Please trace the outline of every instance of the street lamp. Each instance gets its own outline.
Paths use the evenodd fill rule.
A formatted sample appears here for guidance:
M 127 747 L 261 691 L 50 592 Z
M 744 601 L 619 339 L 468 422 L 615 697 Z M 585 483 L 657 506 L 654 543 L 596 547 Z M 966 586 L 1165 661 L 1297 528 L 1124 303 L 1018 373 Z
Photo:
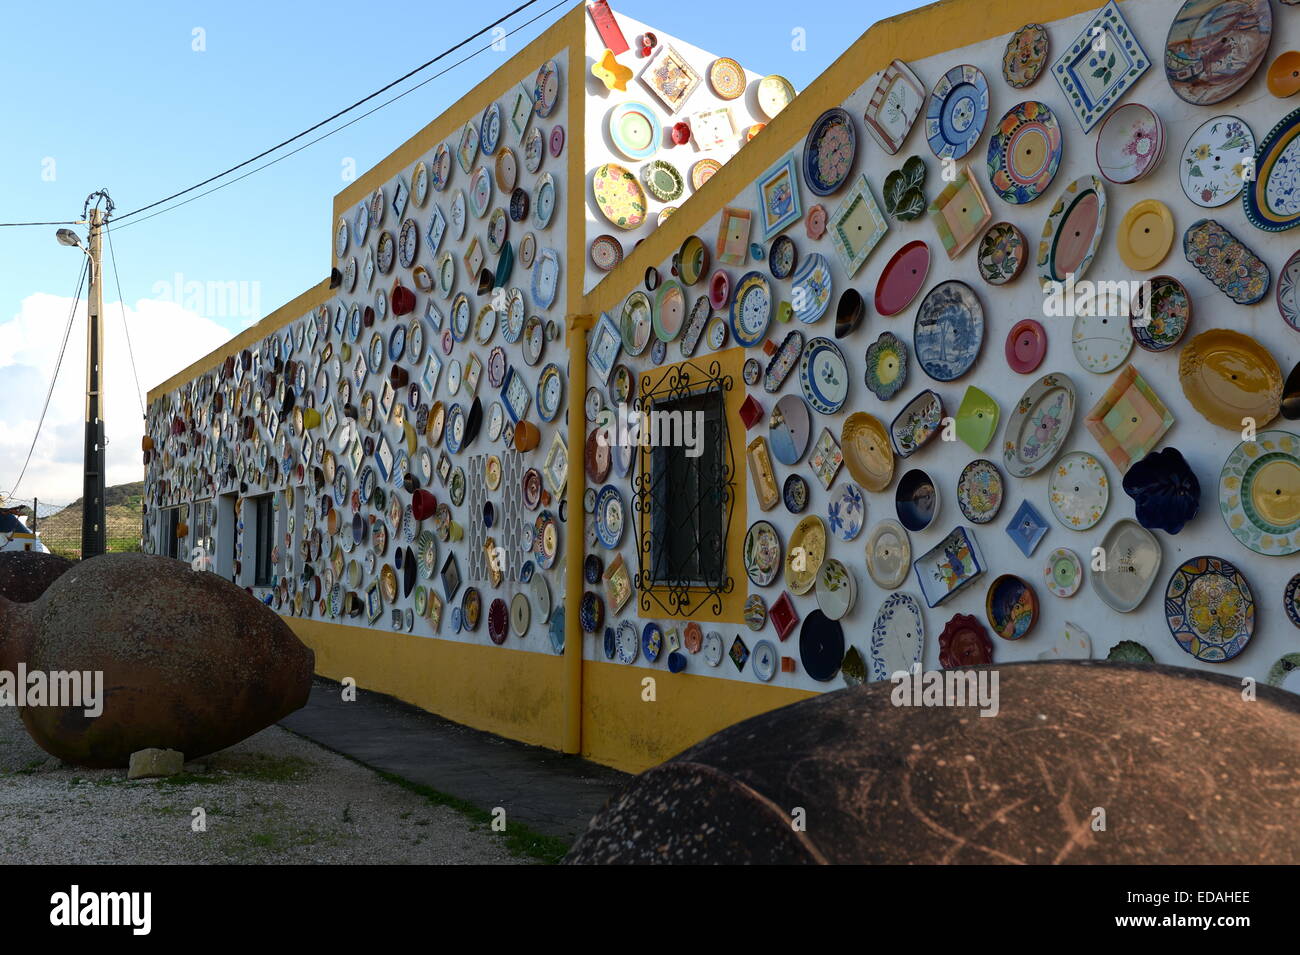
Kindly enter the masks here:
M 59 228 L 56 233 L 57 240 L 61 245 L 75 247 L 81 247 L 81 241 L 78 235 L 70 229 L 64 228 Z

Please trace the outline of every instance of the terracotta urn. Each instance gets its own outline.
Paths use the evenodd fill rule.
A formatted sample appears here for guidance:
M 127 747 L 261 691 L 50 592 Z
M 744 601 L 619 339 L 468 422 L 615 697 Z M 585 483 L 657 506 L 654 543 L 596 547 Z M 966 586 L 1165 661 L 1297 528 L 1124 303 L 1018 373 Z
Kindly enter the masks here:
M 85 561 L 64 573 L 35 601 L 24 605 L 0 597 L 0 669 L 17 674 L 20 662 L 28 672 L 102 672 L 101 713 L 87 716 L 86 705 L 22 706 L 19 713 L 32 738 L 46 751 L 67 762 L 90 767 L 126 767 L 132 752 L 151 747 L 177 749 L 188 761 L 235 744 L 305 705 L 314 669 L 314 655 L 276 614 L 233 583 L 177 560 L 140 554 L 108 554 Z

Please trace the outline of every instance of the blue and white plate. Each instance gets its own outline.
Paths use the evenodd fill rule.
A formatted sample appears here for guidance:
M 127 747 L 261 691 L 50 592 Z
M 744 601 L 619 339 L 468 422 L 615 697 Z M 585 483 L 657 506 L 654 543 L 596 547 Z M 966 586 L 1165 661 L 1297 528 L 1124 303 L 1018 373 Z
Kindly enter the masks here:
M 804 349 L 799 366 L 800 381 L 804 395 L 813 409 L 823 414 L 834 414 L 842 408 L 847 398 L 849 378 L 845 357 L 833 340 L 823 337 L 817 337 L 808 342 Z
M 936 84 L 927 102 L 925 121 L 925 134 L 932 152 L 939 158 L 961 159 L 977 144 L 987 121 L 989 105 L 989 91 L 986 79 L 979 69 L 970 65 L 962 65 L 951 68 Z
M 607 484 L 598 492 L 594 515 L 596 536 L 604 546 L 611 549 L 617 548 L 622 540 L 625 522 L 625 512 L 620 490 L 614 484 Z
M 828 504 L 828 522 L 831 532 L 841 541 L 852 541 L 859 535 L 864 525 L 866 509 L 866 501 L 861 489 L 851 481 L 843 482 L 838 491 L 833 494 Z
M 657 623 L 652 621 L 646 624 L 641 635 L 641 649 L 647 660 L 652 663 L 656 662 L 662 650 L 664 642 L 663 632 Z
M 821 253 L 811 253 L 802 259 L 792 279 L 791 301 L 794 305 L 794 315 L 797 320 L 806 324 L 814 323 L 824 315 L 829 305 L 833 288 L 833 280 L 828 260 Z
M 939 283 L 928 292 L 917 311 L 914 327 L 913 348 L 918 362 L 927 375 L 938 381 L 945 382 L 955 380 L 967 372 L 978 358 L 984 335 L 984 318 L 981 304 L 972 289 L 962 281 L 950 280 Z

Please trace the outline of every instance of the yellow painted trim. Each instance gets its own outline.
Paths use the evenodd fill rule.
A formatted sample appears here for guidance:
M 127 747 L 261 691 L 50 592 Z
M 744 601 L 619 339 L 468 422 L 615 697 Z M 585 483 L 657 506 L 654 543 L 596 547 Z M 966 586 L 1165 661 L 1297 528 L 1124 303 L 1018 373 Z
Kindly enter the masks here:
M 1017 4 L 991 4 L 983 0 L 945 0 L 873 24 L 858 40 L 696 192 L 673 215 L 625 255 L 621 263 L 578 304 L 569 306 L 596 314 L 614 310 L 642 279 L 648 267 L 661 268 L 691 234 L 697 234 L 724 206 L 749 193 L 762 174 L 803 141 L 816 118 L 827 109 L 840 105 L 876 71 L 884 69 L 896 58 L 911 62 L 998 36 L 1009 35 L 1030 20 L 1045 23 L 1099 8 L 1105 0 L 1040 0 L 1029 15 Z M 859 148 L 876 149 L 875 144 L 859 138 Z M 703 237 L 712 249 L 713 236 Z
M 566 343 L 570 357 L 568 369 L 568 461 L 565 491 L 569 509 L 565 543 L 565 684 L 566 700 L 563 736 L 565 753 L 581 753 L 583 694 L 583 656 L 584 642 L 579 610 L 584 590 L 585 532 L 585 511 L 583 500 L 586 490 L 584 421 L 575 411 L 584 407 L 587 384 L 586 338 L 590 317 L 571 316 L 567 324 Z
M 387 694 L 460 723 L 528 743 L 559 749 L 562 744 L 563 695 L 561 658 L 553 655 L 358 627 L 314 619 L 286 617 L 285 621 L 316 654 L 315 672 L 338 681 L 351 677 L 359 687 Z M 528 639 L 545 640 L 546 636 L 535 633 Z
M 565 146 L 566 170 L 566 245 L 565 280 L 567 310 L 572 315 L 582 311 L 578 306 L 582 302 L 585 271 L 586 243 L 585 168 L 586 156 L 585 125 L 586 93 L 585 11 L 581 5 L 573 11 L 578 17 L 573 36 L 568 45 L 567 77 L 568 117 Z
M 689 366 L 700 369 L 717 362 L 720 374 L 733 378 L 733 388 L 724 394 L 725 411 L 734 466 L 734 496 L 726 545 L 727 573 L 735 583 L 732 592 L 720 595 L 721 611 L 714 615 L 712 601 L 693 604 L 697 612 L 693 615 L 690 611 L 669 612 L 665 589 L 649 587 L 650 603 L 647 607 L 637 593 L 638 616 L 643 619 L 699 620 L 703 622 L 743 623 L 749 583 L 743 560 L 743 545 L 748 526 L 747 515 L 748 484 L 747 478 L 746 433 L 740 417 L 740 408 L 747 393 L 742 380 L 743 366 L 748 356 L 746 349 L 734 347 L 671 364 L 658 366 L 640 375 L 636 393 L 644 395 L 666 376 Z M 652 449 L 644 446 L 640 450 L 638 466 L 643 476 L 651 465 Z M 647 552 L 651 521 L 648 517 L 641 527 L 639 546 L 641 554 Z M 703 590 L 692 589 L 690 593 L 703 595 Z
M 816 692 L 781 686 L 779 671 L 771 685 L 756 685 L 748 680 L 732 680 L 696 674 L 712 672 L 693 655 L 686 671 L 680 674 L 600 661 L 584 662 L 583 756 L 634 774 L 654 766 L 714 733 L 744 719 L 815 696 Z M 654 701 L 646 700 L 646 679 L 653 680 Z M 782 643 L 780 650 L 788 654 L 792 648 Z M 730 642 L 730 631 L 723 636 Z M 732 666 L 728 659 L 721 666 Z

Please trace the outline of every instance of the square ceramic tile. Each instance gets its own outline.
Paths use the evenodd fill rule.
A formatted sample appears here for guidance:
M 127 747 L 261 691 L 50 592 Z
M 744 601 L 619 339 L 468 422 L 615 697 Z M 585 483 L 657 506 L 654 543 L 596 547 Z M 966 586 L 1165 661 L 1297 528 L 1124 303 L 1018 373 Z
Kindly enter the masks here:
M 1152 450 L 1173 424 L 1175 418 L 1143 378 L 1134 365 L 1130 364 L 1124 368 L 1085 419 L 1086 426 L 1103 450 L 1122 473 Z
M 870 254 L 888 231 L 888 224 L 872 193 L 867 177 L 863 174 L 859 176 L 829 220 L 828 229 L 833 246 L 850 277 L 855 275 Z
M 1133 85 L 1150 66 L 1150 60 L 1116 4 L 1111 0 L 1089 22 L 1052 65 L 1052 74 L 1085 133 L 1091 130 Z
M 961 254 L 984 230 L 992 218 L 990 207 L 975 177 L 971 174 L 968 166 L 962 166 L 955 179 L 940 192 L 930 204 L 928 214 L 950 260 Z

